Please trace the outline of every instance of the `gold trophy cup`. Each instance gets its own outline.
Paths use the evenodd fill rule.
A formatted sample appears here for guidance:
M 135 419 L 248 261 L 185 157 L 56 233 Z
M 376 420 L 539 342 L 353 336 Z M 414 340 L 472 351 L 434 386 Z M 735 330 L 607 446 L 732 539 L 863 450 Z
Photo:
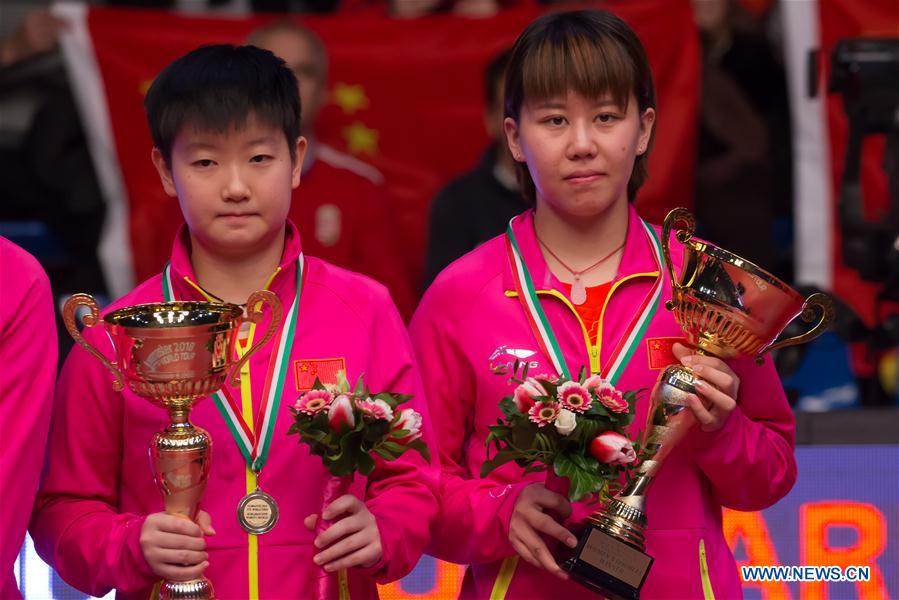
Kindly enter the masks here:
M 113 375 L 113 389 L 120 392 L 126 382 L 132 392 L 167 410 L 171 423 L 153 435 L 148 448 L 156 482 L 164 497 L 165 512 L 193 520 L 209 476 L 212 442 L 208 432 L 191 424 L 188 416 L 195 402 L 218 391 L 228 379 L 231 385 L 237 385 L 241 368 L 253 354 L 272 337 L 280 321 L 281 305 L 277 297 L 269 291 L 256 291 L 248 298 L 246 318 L 238 305 L 206 302 L 175 302 L 144 304 L 116 310 L 103 317 L 103 324 L 113 343 L 116 359 L 112 363 L 83 338 L 76 325 L 76 312 L 81 306 L 90 309 L 82 320 L 88 328 L 99 322 L 99 308 L 95 300 L 87 294 L 75 294 L 65 303 L 63 314 L 66 327 L 75 341 L 105 365 Z M 188 581 L 161 581 L 158 599 L 203 600 L 215 598 L 212 583 L 204 577 Z M 233 360 L 238 331 L 244 318 L 256 324 L 262 317 L 261 304 L 268 304 L 273 315 L 266 335 L 237 361 Z
M 696 347 L 698 353 L 728 359 L 740 356 L 754 357 L 760 363 L 765 352 L 812 340 L 824 332 L 834 317 L 833 302 L 826 294 L 814 293 L 806 299 L 780 280 L 752 263 L 714 245 L 692 239 L 696 221 L 686 209 L 676 208 L 667 215 L 662 228 L 662 250 L 672 284 L 672 300 L 665 304 L 686 334 L 688 343 Z M 610 501 L 606 508 L 591 515 L 574 555 L 564 565 L 576 579 L 611 598 L 636 599 L 653 559 L 645 553 L 645 496 L 647 489 L 667 456 L 694 424 L 695 418 L 687 403 L 687 395 L 696 393 L 694 373 L 691 369 L 678 364 L 667 367 L 661 374 L 651 393 L 645 434 L 646 448 L 653 457 L 642 462 L 634 479 Z M 684 247 L 684 264 L 680 277 L 676 276 L 670 256 L 669 240 L 672 229 L 682 221 L 688 228 L 676 232 L 677 239 Z M 774 341 L 797 315 L 810 324 L 817 314 L 817 321 L 807 333 L 778 342 Z

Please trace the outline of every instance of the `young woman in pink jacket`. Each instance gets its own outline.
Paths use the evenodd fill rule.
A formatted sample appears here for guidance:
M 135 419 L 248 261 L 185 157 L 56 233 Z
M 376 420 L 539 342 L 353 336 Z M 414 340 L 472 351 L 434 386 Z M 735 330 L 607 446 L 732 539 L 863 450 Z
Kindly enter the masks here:
M 544 541 L 574 545 L 575 537 L 565 525 L 580 521 L 597 507 L 574 503 L 544 488 L 544 474 L 526 474 L 512 462 L 479 479 L 488 428 L 502 416 L 497 402 L 512 391 L 506 377 L 494 375 L 492 369 L 519 360 L 530 364 L 530 374 L 557 374 L 552 358 L 541 352 L 518 290 L 527 272 L 568 368 L 575 374 L 581 366 L 614 382 L 621 391 L 651 388 L 662 368 L 677 361 L 694 367 L 702 379 L 691 405 L 699 424 L 668 458 L 647 496 L 646 550 L 655 560 L 641 593 L 643 598 L 733 598 L 742 596 L 735 562 L 722 534 L 722 507 L 759 511 L 788 493 L 796 478 L 793 417 L 771 361 L 757 367 L 750 359 L 725 362 L 696 354 L 679 343 L 685 336 L 663 304 L 672 294 L 659 251 L 659 228 L 644 223 L 631 205 L 646 176 L 656 114 L 653 80 L 642 46 L 632 30 L 613 14 L 591 10 L 547 15 L 536 20 L 520 36 L 513 49 L 505 87 L 505 131 L 524 191 L 536 207 L 513 219 L 506 234 L 491 240 L 446 268 L 428 290 L 411 324 L 412 338 L 423 374 L 441 457 L 441 512 L 433 525 L 431 553 L 451 561 L 470 564 L 463 585 L 464 598 L 595 598 L 594 593 L 566 578 Z M 637 401 L 634 436 L 646 421 L 647 394 Z M 672 245 L 675 270 L 681 269 L 682 253 L 676 241 Z M 643 335 L 629 336 L 642 320 L 649 323 Z
M 343 369 L 351 382 L 364 373 L 369 389 L 415 395 L 410 405 L 425 413 L 421 385 L 404 326 L 383 285 L 303 254 L 298 230 L 287 218 L 293 188 L 298 186 L 306 143 L 299 133 L 300 107 L 296 79 L 279 58 L 259 48 L 220 45 L 200 48 L 175 61 L 156 78 L 144 99 L 155 146 L 151 155 L 166 191 L 179 202 L 186 223 L 175 239 L 170 261 L 162 273 L 146 281 L 106 310 L 165 300 L 221 300 L 240 304 L 255 290 L 265 288 L 276 294 L 294 322 L 280 348 L 270 342 L 253 355 L 231 395 L 242 407 L 242 417 L 256 436 L 268 436 L 268 451 L 249 466 L 223 415 L 210 398 L 196 404 L 191 421 L 209 432 L 214 441 L 211 471 L 197 523 L 165 513 L 148 464 L 148 440 L 168 422 L 164 411 L 129 391 L 115 392 L 107 369 L 78 345 L 70 352 L 59 380 L 45 474 L 30 527 L 39 553 L 72 586 L 98 597 L 115 588 L 123 598 L 147 598 L 161 577 L 181 582 L 206 574 L 219 598 L 315 598 L 323 569 L 332 578 L 338 569 L 347 568 L 351 599 L 377 598 L 376 583 L 399 579 L 414 567 L 429 539 L 429 521 L 436 512 L 437 470 L 412 451 L 392 462 L 379 461 L 369 477 L 357 477 L 350 491 L 322 510 L 323 491 L 331 479 L 320 459 L 286 433 L 293 420 L 287 409 L 317 376 L 325 383 L 336 383 L 335 372 Z M 259 486 L 280 506 L 280 517 L 272 530 L 258 535 L 242 529 L 237 518 L 238 502 Z M 112 348 L 101 327 L 83 333 L 95 347 L 112 359 Z M 288 364 L 283 376 L 264 386 L 273 354 Z M 272 429 L 253 423 L 262 402 L 272 403 Z M 331 523 L 317 535 L 313 515 Z M 268 326 L 268 317 L 254 328 L 259 336 Z M 172 218 L 180 218 L 173 203 Z

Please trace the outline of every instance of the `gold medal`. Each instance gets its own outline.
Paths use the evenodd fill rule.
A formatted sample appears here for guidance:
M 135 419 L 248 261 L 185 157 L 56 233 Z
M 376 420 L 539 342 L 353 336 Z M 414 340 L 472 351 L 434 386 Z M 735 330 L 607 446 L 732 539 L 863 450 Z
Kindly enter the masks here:
M 275 501 L 271 496 L 257 488 L 242 499 L 239 503 L 237 509 L 237 516 L 239 524 L 246 532 L 256 535 L 264 534 L 272 530 L 277 522 L 279 516 L 278 507 Z

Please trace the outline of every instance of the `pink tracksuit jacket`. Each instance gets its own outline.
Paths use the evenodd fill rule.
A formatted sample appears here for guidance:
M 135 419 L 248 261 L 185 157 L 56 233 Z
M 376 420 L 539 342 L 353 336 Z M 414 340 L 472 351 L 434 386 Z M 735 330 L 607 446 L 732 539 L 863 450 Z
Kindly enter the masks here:
M 46 469 L 30 526 L 38 551 L 71 585 L 87 593 L 101 596 L 114 587 L 123 598 L 147 598 L 158 577 L 150 571 L 139 546 L 139 534 L 145 515 L 163 510 L 163 500 L 150 475 L 147 446 L 152 433 L 168 424 L 166 412 L 128 391 L 113 393 L 111 376 L 99 362 L 77 345 L 66 361 L 58 385 Z M 362 373 L 370 389 L 415 394 L 408 405 L 423 414 L 426 441 L 431 435 L 420 380 L 406 332 L 385 288 L 369 279 L 307 256 L 296 334 L 268 460 L 258 482 L 277 501 L 281 517 L 272 531 L 258 537 L 259 598 L 307 598 L 314 594 L 319 568 L 312 562 L 314 534 L 302 524 L 308 514 L 321 512 L 322 490 L 330 475 L 297 437 L 286 435 L 293 418 L 288 410 L 301 391 L 311 386 L 310 368 L 333 373 L 336 366 L 344 367 L 351 383 Z M 351 490 L 376 517 L 383 548 L 382 561 L 368 569 L 349 569 L 350 592 L 353 600 L 377 597 L 375 583 L 396 580 L 412 570 L 429 540 L 429 523 L 437 510 L 436 491 L 439 469 L 411 451 L 392 463 L 381 462 L 367 479 L 358 475 Z M 217 535 L 207 537 L 210 565 L 205 574 L 212 581 L 218 598 L 248 598 L 251 555 L 247 535 L 238 525 L 235 509 L 247 491 L 245 461 L 211 398 L 201 400 L 192 411 L 191 421 L 210 432 L 214 443 L 210 478 L 200 507 L 210 513 Z M 280 270 L 268 288 L 278 295 L 286 312 L 296 292 L 296 262 L 302 246 L 296 228 L 290 222 Z M 171 262 L 174 297 L 180 300 L 204 299 L 184 278 L 196 281 L 190 264 L 188 234 L 183 227 L 175 241 Z M 163 300 L 161 276 L 155 276 L 106 309 Z M 255 416 L 273 343 L 269 343 L 252 356 L 250 371 Z M 110 343 L 100 326 L 86 331 L 86 338 L 111 358 Z M 269 325 L 265 321 L 258 326 L 257 336 Z M 240 399 L 240 388 L 232 388 L 233 396 Z
M 19 247 L 0 236 L 0 358 L 0 492 L 0 598 L 21 598 L 12 568 L 22 544 L 38 485 L 51 413 L 57 364 L 57 340 L 53 302 L 49 280 L 37 260 Z
M 497 402 L 512 391 L 505 377 L 493 375 L 487 365 L 518 357 L 532 362 L 530 374 L 554 373 L 549 357 L 541 355 L 515 292 L 504 236 L 498 236 L 447 267 L 428 290 L 411 323 L 411 336 L 422 371 L 441 458 L 441 510 L 432 527 L 431 553 L 446 560 L 471 565 L 463 584 L 463 598 L 489 598 L 504 558 L 516 555 L 507 539 L 510 517 L 519 492 L 529 483 L 545 481 L 542 473 L 526 475 L 512 462 L 479 479 L 479 470 L 486 457 L 485 441 L 488 430 L 501 416 Z M 761 367 L 748 358 L 729 361 L 741 380 L 738 405 L 721 429 L 707 434 L 696 427 L 670 456 L 649 491 L 647 501 L 647 553 L 656 558 L 642 590 L 642 598 L 742 598 L 735 561 L 722 535 L 722 506 L 745 511 L 764 509 L 785 495 L 795 482 L 794 420 L 773 365 L 767 359 Z M 591 344 L 559 281 L 550 273 L 536 241 L 531 210 L 516 218 L 512 227 L 544 308 L 573 375 L 583 365 L 598 373 L 659 274 L 637 214 L 631 206 L 625 249 L 602 319 L 598 344 Z M 661 305 L 617 385 L 621 391 L 652 387 L 661 369 L 675 361 L 671 353 L 658 350 L 685 336 L 669 312 Z M 515 568 L 506 598 L 596 598 L 593 593 L 573 582 L 565 582 L 520 560 Z M 632 436 L 645 424 L 648 401 L 646 393 L 638 402 Z M 596 508 L 576 503 L 572 520 L 579 521 Z M 672 238 L 672 256 L 677 270 L 682 265 L 682 247 Z M 671 287 L 666 274 L 661 302 L 671 298 Z

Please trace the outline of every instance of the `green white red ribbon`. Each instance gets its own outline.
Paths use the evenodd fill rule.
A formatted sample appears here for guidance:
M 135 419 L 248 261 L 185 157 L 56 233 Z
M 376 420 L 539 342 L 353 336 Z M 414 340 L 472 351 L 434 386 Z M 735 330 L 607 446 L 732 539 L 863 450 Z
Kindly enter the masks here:
M 290 353 L 295 335 L 303 277 L 304 259 L 301 252 L 297 261 L 296 295 L 275 341 L 275 350 L 270 357 L 263 391 L 263 395 L 256 421 L 256 434 L 249 426 L 243 417 L 239 406 L 226 386 L 212 395 L 215 404 L 228 426 L 249 468 L 258 473 L 266 462 L 270 446 L 277 414 L 287 373 Z M 168 302 L 174 300 L 170 264 L 166 264 L 162 278 L 164 300 Z
M 507 251 L 519 300 L 542 353 L 549 358 L 559 375 L 571 379 L 571 374 L 549 321 L 540 303 L 531 277 L 521 253 L 510 222 L 507 228 Z M 639 219 L 651 247 L 659 275 L 613 351 L 605 367 L 601 369 L 601 376 L 615 386 L 634 352 L 639 345 L 660 303 L 664 276 L 661 244 L 655 231 L 647 222 Z

